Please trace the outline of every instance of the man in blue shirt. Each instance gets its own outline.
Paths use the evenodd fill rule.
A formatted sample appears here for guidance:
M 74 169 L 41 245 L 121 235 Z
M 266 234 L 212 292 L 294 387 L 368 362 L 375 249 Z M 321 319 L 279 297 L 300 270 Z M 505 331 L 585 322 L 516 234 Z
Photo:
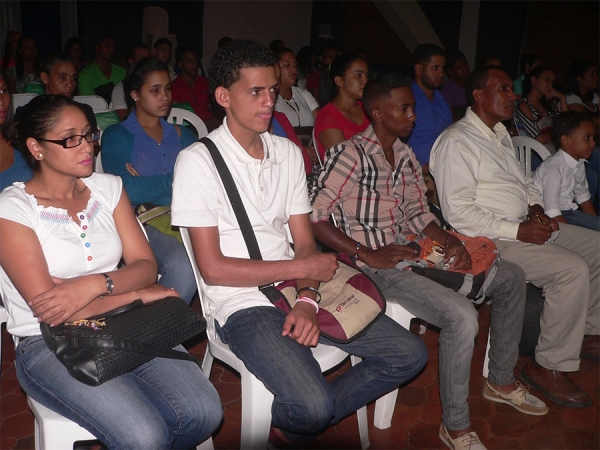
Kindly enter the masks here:
M 423 44 L 416 47 L 413 54 L 414 80 L 410 86 L 416 101 L 415 111 L 416 117 L 415 125 L 409 137 L 408 142 L 422 167 L 424 176 L 428 190 L 427 197 L 430 202 L 437 204 L 435 196 L 435 186 L 428 170 L 429 156 L 434 142 L 444 129 L 452 124 L 452 111 L 439 90 L 443 83 L 446 59 L 444 50 L 433 44 Z

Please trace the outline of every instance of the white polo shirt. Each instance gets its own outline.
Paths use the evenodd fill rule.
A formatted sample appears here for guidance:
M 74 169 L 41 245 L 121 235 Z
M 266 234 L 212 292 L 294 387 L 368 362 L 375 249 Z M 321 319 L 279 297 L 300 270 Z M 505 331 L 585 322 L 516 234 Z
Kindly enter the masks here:
M 223 125 L 208 135 L 219 149 L 235 181 L 257 239 L 264 260 L 291 260 L 293 256 L 285 226 L 292 215 L 306 214 L 312 211 L 308 196 L 303 160 L 301 150 L 289 140 L 265 133 L 261 134 L 266 155 L 262 161 L 251 157 L 240 145 L 230 133 L 225 119 Z M 208 151 L 202 143 L 196 143 L 181 151 L 176 161 L 174 173 L 172 211 L 172 225 L 184 227 L 218 227 L 222 254 L 231 257 L 250 258 L 236 218 L 216 168 Z M 231 314 L 247 307 L 272 305 L 268 299 L 254 287 L 209 286 L 203 283 L 202 288 L 209 307 L 205 312 L 211 329 L 215 318 L 222 326 Z

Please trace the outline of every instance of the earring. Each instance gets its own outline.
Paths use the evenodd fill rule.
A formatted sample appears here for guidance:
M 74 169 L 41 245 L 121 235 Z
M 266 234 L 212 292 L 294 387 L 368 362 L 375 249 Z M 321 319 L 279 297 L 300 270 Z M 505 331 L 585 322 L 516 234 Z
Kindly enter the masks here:
M 41 160 L 43 159 L 43 155 L 42 153 L 38 153 L 36 157 L 37 160 Z

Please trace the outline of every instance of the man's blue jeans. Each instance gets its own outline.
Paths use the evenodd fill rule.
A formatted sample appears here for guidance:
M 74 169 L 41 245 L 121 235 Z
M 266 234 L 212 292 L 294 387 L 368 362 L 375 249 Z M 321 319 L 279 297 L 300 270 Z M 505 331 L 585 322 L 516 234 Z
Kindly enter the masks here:
M 348 353 L 363 358 L 362 362 L 353 367 L 330 383 L 326 381 L 309 347 L 303 346 L 281 333 L 287 313 L 274 307 L 265 306 L 248 308 L 232 314 L 223 327 L 216 323 L 216 329 L 222 341 L 228 344 L 235 355 L 243 361 L 246 366 L 274 395 L 272 410 L 272 425 L 283 430 L 287 437 L 295 441 L 307 441 L 331 425 L 335 424 L 361 407 L 385 394 L 416 375 L 427 362 L 427 351 L 421 339 L 406 330 L 386 316 L 382 316 L 364 334 L 348 344 L 335 343 L 321 336 L 318 344 L 338 347 Z
M 594 215 L 588 214 L 580 210 L 565 210 L 560 212 L 569 224 L 584 227 L 596 231 L 600 231 L 600 217 Z
M 158 283 L 166 287 L 176 289 L 179 293 L 181 298 L 191 303 L 197 287 L 191 265 L 184 247 L 175 237 L 166 235 L 150 225 L 144 225 L 150 246 L 157 261 L 158 268 L 158 272 L 161 276 Z
M 19 383 L 28 395 L 44 405 L 85 428 L 111 449 L 193 448 L 208 438 L 222 420 L 222 405 L 217 392 L 198 366 L 194 362 L 160 358 L 156 358 L 129 372 L 93 388 L 72 378 L 63 365 L 47 347 L 41 335 L 28 337 L 21 342 L 16 351 L 16 367 Z M 185 350 L 180 345 L 176 350 Z
M 470 371 L 475 338 L 478 332 L 477 312 L 469 299 L 433 281 L 409 271 L 394 269 L 375 269 L 364 266 L 363 271 L 379 286 L 388 302 L 397 302 L 414 315 L 436 326 L 441 328 L 439 342 L 439 378 L 442 409 L 442 421 L 449 430 L 461 430 L 470 426 L 470 419 L 468 402 Z M 523 325 L 526 290 L 525 274 L 518 265 L 502 260 L 495 278 L 485 295 L 493 295 L 491 318 L 491 340 L 489 370 L 488 378 L 492 384 L 505 385 L 515 382 L 514 369 L 518 359 L 518 346 Z

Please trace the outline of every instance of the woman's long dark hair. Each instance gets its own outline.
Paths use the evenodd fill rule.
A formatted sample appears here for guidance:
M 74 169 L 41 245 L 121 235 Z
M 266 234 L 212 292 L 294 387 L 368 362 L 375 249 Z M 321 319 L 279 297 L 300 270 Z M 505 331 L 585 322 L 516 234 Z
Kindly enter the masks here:
M 593 90 L 589 91 L 586 99 L 582 96 L 577 78 L 584 75 L 586 71 L 593 67 L 598 67 L 597 63 L 590 59 L 577 59 L 570 64 L 567 76 L 566 87 L 567 95 L 572 93 L 578 96 L 582 101 L 591 100 L 593 97 Z
M 362 58 L 358 52 L 350 52 L 348 53 L 344 53 L 336 57 L 329 66 L 324 68 L 321 74 L 319 86 L 319 100 L 321 107 L 333 100 L 338 95 L 338 88 L 335 82 L 335 77 L 343 77 L 352 64 L 353 63 L 358 60 L 366 61 Z
M 38 48 L 38 52 L 34 64 L 34 69 L 37 76 L 40 72 L 40 66 L 39 47 L 36 40 L 33 36 L 24 34 L 20 38 L 18 43 L 17 52 L 15 57 L 16 67 L 16 76 L 20 77 L 24 75 L 24 64 L 23 57 L 19 50 L 25 41 L 29 40 L 33 41 Z

